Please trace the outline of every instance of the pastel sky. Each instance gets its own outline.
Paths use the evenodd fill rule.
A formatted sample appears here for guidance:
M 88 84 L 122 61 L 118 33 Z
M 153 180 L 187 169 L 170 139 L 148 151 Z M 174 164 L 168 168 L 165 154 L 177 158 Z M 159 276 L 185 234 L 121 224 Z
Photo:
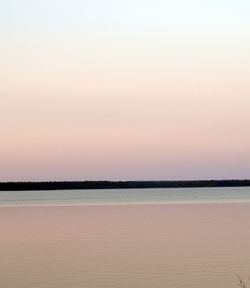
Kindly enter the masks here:
M 0 181 L 39 180 L 95 180 L 104 179 L 117 180 L 250 178 L 250 2 L 246 0 L 171 0 L 42 0 L 1 0 L 0 5 L 0 104 Z

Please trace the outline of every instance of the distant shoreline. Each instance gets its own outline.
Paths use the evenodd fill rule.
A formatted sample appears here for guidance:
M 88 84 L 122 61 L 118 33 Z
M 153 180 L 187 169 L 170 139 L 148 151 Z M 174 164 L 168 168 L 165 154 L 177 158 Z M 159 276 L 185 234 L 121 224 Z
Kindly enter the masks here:
M 127 189 L 160 188 L 196 188 L 203 187 L 245 187 L 250 186 L 250 180 L 201 180 L 179 181 L 68 181 L 34 182 L 0 182 L 0 191 L 15 191 L 50 190 L 65 190 L 88 189 Z

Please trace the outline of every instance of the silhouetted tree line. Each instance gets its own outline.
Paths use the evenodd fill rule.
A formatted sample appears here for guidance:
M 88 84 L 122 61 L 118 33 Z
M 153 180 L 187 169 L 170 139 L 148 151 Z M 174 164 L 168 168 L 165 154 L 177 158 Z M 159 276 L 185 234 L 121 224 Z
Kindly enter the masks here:
M 41 190 L 52 190 L 91 189 L 122 189 L 145 188 L 171 188 L 206 187 L 231 187 L 250 186 L 250 180 L 197 180 L 193 181 L 80 181 L 40 182 L 0 182 L 0 191 L 8 191 Z

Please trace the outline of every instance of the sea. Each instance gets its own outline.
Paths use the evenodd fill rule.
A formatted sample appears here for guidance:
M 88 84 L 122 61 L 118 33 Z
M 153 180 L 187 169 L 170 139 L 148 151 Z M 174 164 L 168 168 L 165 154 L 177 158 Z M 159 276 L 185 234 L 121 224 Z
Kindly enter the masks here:
M 221 202 L 245 202 L 250 201 L 250 187 L 222 187 L 218 188 L 157 188 L 135 189 L 114 189 L 80 190 L 52 190 L 30 191 L 0 191 L 0 205 L 62 205 L 101 204 L 125 204 L 168 203 L 182 203 Z
M 0 279 L 1 287 L 8 288 L 154 288 L 237 288 L 241 278 L 250 288 L 250 187 L 233 187 L 227 188 L 124 189 L 100 190 L 20 191 L 0 191 Z

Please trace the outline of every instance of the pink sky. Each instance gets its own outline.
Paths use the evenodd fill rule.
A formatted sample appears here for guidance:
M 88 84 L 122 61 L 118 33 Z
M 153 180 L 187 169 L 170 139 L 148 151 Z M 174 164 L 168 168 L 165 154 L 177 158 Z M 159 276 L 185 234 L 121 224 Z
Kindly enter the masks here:
M 157 7 L 152 3 L 141 10 L 130 1 L 123 8 L 109 0 L 110 7 L 104 7 L 103 18 L 94 17 L 100 14 L 94 6 L 82 7 L 81 1 L 75 1 L 69 8 L 63 0 L 61 10 L 56 14 L 56 7 L 45 0 L 41 7 L 31 5 L 27 0 L 27 11 L 18 6 L 18 2 L 12 7 L 5 6 L 10 18 L 4 18 L 0 74 L 1 80 L 0 130 L 0 173 L 2 181 L 31 180 L 59 180 L 112 179 L 116 180 L 137 179 L 249 178 L 250 164 L 250 130 L 249 39 L 245 33 L 250 25 L 249 18 L 244 17 L 244 7 L 219 6 L 213 0 L 210 7 L 205 7 L 205 2 L 198 7 L 194 6 L 194 1 L 190 1 L 191 19 L 177 6 L 166 7 L 165 1 L 160 1 Z M 79 13 L 89 9 L 88 16 L 84 21 Z M 217 14 L 209 18 L 204 10 Z M 234 18 L 228 16 L 235 10 Z M 132 22 L 127 21 L 130 14 Z

